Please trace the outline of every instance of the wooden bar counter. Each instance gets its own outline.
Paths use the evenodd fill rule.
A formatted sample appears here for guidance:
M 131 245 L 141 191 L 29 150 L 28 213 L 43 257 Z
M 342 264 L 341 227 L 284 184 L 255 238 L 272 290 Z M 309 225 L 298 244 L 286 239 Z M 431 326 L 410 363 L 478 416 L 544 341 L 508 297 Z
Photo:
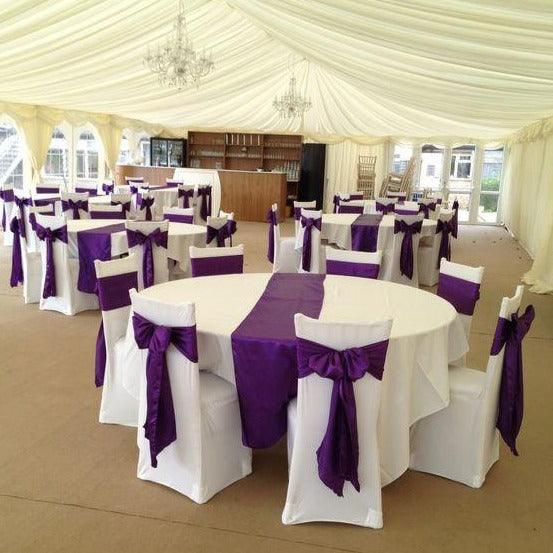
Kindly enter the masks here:
M 278 209 L 281 221 L 285 215 L 287 188 L 286 173 L 269 172 L 218 170 L 221 192 L 221 209 L 227 212 L 234 212 L 236 221 L 244 221 L 265 222 L 267 211 L 273 203 L 278 204 Z M 116 184 L 125 184 L 125 177 L 143 177 L 145 182 L 158 185 L 165 184 L 166 179 L 173 177 L 176 168 L 124 165 L 118 165 L 116 171 Z

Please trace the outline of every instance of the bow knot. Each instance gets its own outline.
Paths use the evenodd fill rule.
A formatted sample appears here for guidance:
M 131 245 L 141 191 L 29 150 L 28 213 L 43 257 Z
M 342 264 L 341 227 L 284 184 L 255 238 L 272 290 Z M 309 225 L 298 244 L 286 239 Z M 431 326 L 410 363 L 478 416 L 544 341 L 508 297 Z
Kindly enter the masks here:
M 385 215 L 393 212 L 394 210 L 394 203 L 390 203 L 386 204 L 376 201 L 376 210 L 383 213 Z
M 145 220 L 150 221 L 152 220 L 152 206 L 154 205 L 155 199 L 156 198 L 150 197 L 142 197 L 140 201 L 140 210 L 146 210 Z
M 56 229 L 52 229 L 49 227 L 43 227 L 37 223 L 36 226 L 36 234 L 39 239 L 40 240 L 45 242 L 46 250 L 46 266 L 43 290 L 42 296 L 44 300 L 52 296 L 56 296 L 57 289 L 56 288 L 55 265 L 53 247 L 53 243 L 58 240 L 59 240 L 67 244 L 68 240 L 67 231 L 67 226 L 65 225 Z
M 183 201 L 183 208 L 189 208 L 190 206 L 190 201 L 193 197 L 194 193 L 194 188 L 186 189 L 179 188 L 178 193 L 178 198 L 184 198 Z
M 67 211 L 71 209 L 73 213 L 73 220 L 80 220 L 80 209 L 88 213 L 88 200 L 75 200 L 69 199 L 67 200 L 62 200 L 62 210 Z
M 158 226 L 154 231 L 147 235 L 137 230 L 133 230 L 127 229 L 127 239 L 129 247 L 133 247 L 139 244 L 143 249 L 143 284 L 144 288 L 152 286 L 155 280 L 154 263 L 153 249 L 154 245 L 160 247 L 167 249 L 168 239 L 168 231 L 162 231 Z
M 215 238 L 217 242 L 217 247 L 225 247 L 225 241 L 227 238 L 230 240 L 230 244 L 232 247 L 232 236 L 236 231 L 237 226 L 235 220 L 227 220 L 225 224 L 221 228 L 216 228 L 209 225 L 207 226 L 206 241 L 207 244 L 211 243 Z
M 419 202 L 419 214 L 420 212 L 424 213 L 424 219 L 428 219 L 430 215 L 430 210 L 435 211 L 436 207 L 435 201 L 427 204 L 423 202 Z
M 102 189 L 105 194 L 110 194 L 114 192 L 114 184 L 112 183 L 103 183 L 102 185 Z
M 400 255 L 400 273 L 410 279 L 413 279 L 414 263 L 413 240 L 413 235 L 420 233 L 422 229 L 422 220 L 415 221 L 414 223 L 409 224 L 404 220 L 396 219 L 394 225 L 394 234 L 402 233 L 404 235 L 402 241 Z

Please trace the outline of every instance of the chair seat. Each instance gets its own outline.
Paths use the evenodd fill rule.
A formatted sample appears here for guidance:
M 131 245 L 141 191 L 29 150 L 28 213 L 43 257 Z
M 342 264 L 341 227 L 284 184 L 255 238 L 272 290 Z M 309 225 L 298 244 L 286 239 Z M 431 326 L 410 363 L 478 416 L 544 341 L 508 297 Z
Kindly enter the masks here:
M 450 389 L 450 393 L 454 395 L 461 395 L 479 397 L 485 393 L 486 373 L 482 371 L 477 370 L 464 367 L 450 367 L 449 371 Z
M 212 433 L 218 432 L 234 424 L 234 418 L 230 415 L 238 400 L 236 388 L 231 384 L 225 380 L 213 374 L 206 371 L 200 371 L 200 397 L 202 416 L 202 422 L 205 423 L 205 429 Z

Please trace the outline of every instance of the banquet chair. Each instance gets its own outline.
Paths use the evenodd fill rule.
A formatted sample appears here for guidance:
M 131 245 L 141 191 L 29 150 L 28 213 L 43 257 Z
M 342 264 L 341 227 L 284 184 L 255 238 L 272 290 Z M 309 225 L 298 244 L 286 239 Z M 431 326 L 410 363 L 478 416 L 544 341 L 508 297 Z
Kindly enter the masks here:
M 387 191 L 386 193 L 386 197 L 389 198 L 395 199 L 397 203 L 402 203 L 406 201 L 408 196 L 407 192 L 401 192 Z
M 137 195 L 136 200 L 136 204 L 134 216 L 136 221 L 157 221 L 161 219 L 161 209 L 159 206 L 158 200 L 149 190 L 141 189 Z
M 373 279 L 377 279 L 379 274 L 382 258 L 382 251 L 370 252 L 335 249 L 327 245 L 326 250 L 326 271 L 327 275 L 336 275 L 360 277 Z
M 362 214 L 364 211 L 364 206 L 365 204 L 363 200 L 353 200 L 345 202 L 342 200 L 340 200 L 337 210 L 337 213 Z
M 437 215 L 437 206 L 435 198 L 420 198 L 418 201 L 419 208 L 419 212 L 424 214 L 425 219 L 435 219 Z
M 177 188 L 181 185 L 184 184 L 182 180 L 175 180 L 177 179 L 167 177 L 165 183 L 166 186 L 168 187 L 172 187 Z
M 216 217 L 207 216 L 206 232 L 206 246 L 211 248 L 216 247 L 227 247 L 232 246 L 232 236 L 236 231 L 236 223 L 233 218 L 235 216 L 232 214 L 224 214 L 226 216 Z M 233 217 L 229 219 L 228 215 Z
M 453 211 L 440 211 L 434 235 L 425 237 L 421 239 L 417 254 L 418 262 L 419 284 L 430 287 L 435 285 L 438 281 L 440 262 L 442 258 L 446 258 L 449 262 L 451 256 L 450 249 L 450 237 L 452 230 L 451 222 L 453 215 Z
M 298 272 L 321 273 L 321 239 L 322 217 L 322 211 L 309 210 L 302 208 L 299 224 L 299 229 L 296 233 L 295 249 L 301 252 L 301 258 L 298 267 Z
M 381 213 L 385 215 L 394 212 L 396 198 L 378 197 L 375 200 L 375 209 L 377 213 Z
M 300 252 L 295 249 L 295 237 L 282 238 L 280 232 L 280 226 L 278 218 L 278 205 L 274 203 L 268 213 L 267 220 L 269 225 L 268 246 L 267 258 L 273 265 L 273 273 L 296 273 L 300 262 Z
M 59 195 L 61 191 L 60 189 L 60 185 L 56 183 L 47 183 L 43 182 L 41 183 L 37 183 L 33 190 L 33 194 L 46 194 Z
M 122 258 L 108 261 L 94 260 L 100 308 L 102 312 L 102 319 L 99 330 L 96 347 L 95 376 L 96 387 L 102 386 L 102 393 L 99 417 L 99 422 L 117 424 L 136 427 L 138 422 L 138 400 L 130 395 L 123 385 L 123 374 L 127 367 L 125 355 L 127 349 L 126 334 L 131 308 L 129 290 L 138 288 L 138 258 L 135 253 Z
M 219 213 L 219 217 L 221 218 L 225 218 L 228 220 L 234 220 L 234 212 L 226 212 L 222 210 L 220 210 Z
M 418 258 L 417 253 L 421 234 L 423 218 L 421 214 L 409 215 L 399 215 L 395 214 L 394 233 L 391 242 L 391 247 L 386 250 L 383 254 L 385 260 L 381 274 L 381 279 L 402 284 L 406 284 L 414 287 L 418 287 Z
M 356 201 L 363 200 L 364 196 L 363 192 L 354 192 L 350 193 L 344 192 L 340 192 L 335 194 L 333 198 L 333 202 L 334 208 L 333 212 L 336 213 L 338 212 L 338 207 L 342 201 L 343 202 L 346 203 L 350 201 Z M 315 207 L 314 205 L 312 206 L 306 206 L 309 207 Z
M 198 361 L 195 310 L 194 303 L 172 304 L 147 298 L 132 289 L 131 296 L 135 339 L 138 347 L 145 351 L 156 351 L 156 356 L 145 356 L 140 376 L 140 387 L 137 442 L 139 449 L 137 477 L 170 487 L 197 503 L 204 503 L 221 490 L 251 473 L 251 450 L 242 445 L 242 428 L 236 387 L 208 371 L 199 371 Z M 161 417 L 153 403 L 153 391 L 160 389 L 160 397 L 164 410 Z M 156 337 L 161 329 L 172 331 L 161 351 Z M 157 374 L 162 381 L 156 380 Z
M 294 209 L 293 214 L 295 221 L 295 231 L 296 237 L 299 230 L 301 213 L 302 209 L 315 210 L 316 208 L 316 201 L 308 201 L 304 202 L 294 201 L 293 206 Z
M 299 377 L 297 395 L 288 405 L 288 444 L 289 480 L 286 501 L 282 516 L 283 524 L 295 524 L 316 521 L 340 522 L 375 528 L 383 527 L 380 464 L 377 424 L 380 406 L 380 390 L 392 320 L 386 320 L 370 324 L 340 323 L 325 322 L 296 313 L 294 319 L 296 332 Z M 371 361 L 363 365 L 352 380 L 337 373 L 332 379 L 332 364 L 337 352 L 344 352 L 354 348 L 364 348 Z M 340 390 L 344 386 L 347 390 L 348 411 L 355 417 L 349 424 L 343 418 L 344 406 Z M 319 371 L 311 370 L 309 361 L 312 356 L 317 356 Z M 342 364 L 348 357 L 342 354 L 339 359 Z M 358 459 L 354 456 L 358 445 Z M 338 458 L 339 449 L 342 467 Z
M 160 189 L 151 188 L 148 193 L 154 198 L 157 209 L 160 215 L 164 207 L 165 208 L 174 207 L 178 207 L 178 189 L 179 188 L 175 187 L 164 188 Z
M 455 367 L 449 369 L 450 391 L 450 401 L 447 407 L 417 422 L 412 431 L 410 465 L 411 469 L 444 477 L 477 488 L 481 487 L 490 468 L 499 459 L 499 442 L 498 427 L 511 450 L 516 454 L 516 435 L 520 427 L 504 424 L 512 417 L 504 418 L 504 413 L 517 406 L 509 402 L 509 395 L 502 388 L 512 383 L 519 389 L 512 391 L 518 395 L 518 401 L 522 402 L 522 380 L 516 385 L 517 378 L 522 378 L 522 364 L 518 375 L 510 372 L 514 368 L 518 370 L 510 356 L 518 357 L 520 343 L 533 318 L 533 307 L 529 307 L 524 315 L 517 316 L 523 293 L 524 287 L 519 285 L 513 298 L 504 297 L 501 304 L 496 333 L 485 372 L 464 367 Z M 510 355 L 506 359 L 506 346 L 502 338 L 506 337 Z M 505 334 L 501 329 L 505 323 L 509 329 Z M 522 421 L 522 411 L 517 423 Z
M 401 215 L 408 215 L 415 214 L 419 213 L 419 206 L 418 202 L 406 201 L 402 203 L 396 203 L 394 206 L 394 213 Z
M 194 224 L 194 207 L 187 208 L 173 207 L 164 207 L 163 210 L 163 219 L 172 222 L 179 223 Z
M 88 207 L 89 209 L 89 202 L 88 204 L 89 194 L 86 192 L 77 193 L 75 192 L 61 192 L 61 207 L 63 216 L 69 220 L 89 218 Z
M 20 229 L 20 233 L 25 237 L 26 246 L 26 250 L 30 252 L 38 252 L 38 246 L 36 242 L 36 238 L 31 227 L 29 217 L 30 210 L 33 205 L 33 202 L 31 197 L 18 191 L 14 196 L 14 200 L 11 213 L 8 218 L 8 222 L 10 221 L 16 216 L 21 220 L 20 223 L 16 223 Z M 14 234 L 14 244 L 16 239 Z M 47 210 L 51 212 L 51 209 Z
M 192 184 L 178 184 L 178 206 L 182 208 L 194 208 L 197 202 L 197 193 L 196 186 Z
M 114 193 L 110 194 L 110 205 L 115 206 L 120 205 L 125 214 L 125 218 L 136 212 L 132 208 L 132 203 L 133 195 L 128 192 L 126 193 Z
M 169 221 L 162 221 L 158 222 L 150 221 L 135 221 L 127 220 L 125 224 L 129 249 L 129 253 L 136 253 L 138 258 L 138 281 L 139 289 L 146 288 L 155 284 L 166 282 L 169 280 L 168 260 L 168 237 Z
M 86 193 L 89 197 L 98 195 L 98 185 L 94 183 L 80 183 L 75 185 L 74 189 L 74 193 Z
M 195 220 L 199 222 L 206 222 L 208 217 L 212 215 L 212 186 L 203 184 L 198 186 L 196 192 L 197 196 L 195 208 L 196 209 L 195 216 Z
M 125 213 L 122 205 L 98 204 L 90 204 L 89 210 L 89 214 L 91 219 L 110 219 L 123 220 L 126 218 Z
M 232 247 L 208 248 L 201 248 L 193 246 L 189 247 L 192 277 L 210 276 L 232 274 L 239 274 L 243 273 L 244 250 L 243 244 Z
M 4 246 L 12 246 L 14 237 L 12 232 L 9 228 L 9 222 L 12 215 L 12 211 L 14 204 L 14 189 L 12 184 L 5 183 L 0 185 L 0 215 L 3 233 L 3 242 Z
M 49 216 L 36 213 L 36 234 L 40 241 L 40 247 L 42 271 L 41 280 L 41 294 L 39 306 L 40 310 L 48 310 L 57 311 L 71 316 L 82 311 L 98 309 L 98 300 L 95 294 L 84 293 L 78 290 L 77 285 L 79 273 L 79 260 L 69 257 L 67 239 L 67 219 L 63 216 Z

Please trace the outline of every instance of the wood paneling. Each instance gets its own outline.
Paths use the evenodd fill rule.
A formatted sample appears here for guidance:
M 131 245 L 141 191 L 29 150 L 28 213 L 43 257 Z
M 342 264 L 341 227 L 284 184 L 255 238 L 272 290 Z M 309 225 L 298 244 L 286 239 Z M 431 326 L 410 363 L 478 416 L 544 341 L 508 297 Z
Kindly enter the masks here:
M 125 177 L 143 177 L 145 181 L 151 184 L 164 185 L 167 178 L 172 178 L 175 170 L 175 167 L 158 167 L 144 166 L 122 165 L 117 165 L 116 170 L 116 176 L 115 180 L 117 185 L 125 185 Z

